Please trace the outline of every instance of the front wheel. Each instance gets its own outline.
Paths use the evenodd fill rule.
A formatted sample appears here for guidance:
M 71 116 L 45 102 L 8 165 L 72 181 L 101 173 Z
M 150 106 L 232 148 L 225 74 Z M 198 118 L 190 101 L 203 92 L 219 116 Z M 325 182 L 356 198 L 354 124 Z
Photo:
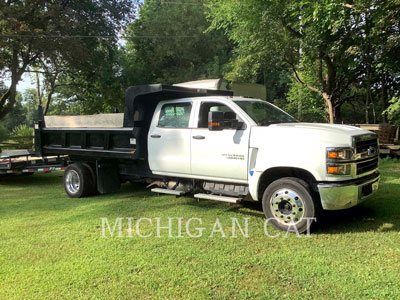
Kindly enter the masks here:
M 314 202 L 309 185 L 304 181 L 297 178 L 289 177 L 285 177 L 272 182 L 265 190 L 262 201 L 263 210 L 266 217 L 274 227 L 280 230 L 286 231 L 304 233 L 314 223 L 319 212 L 319 206 Z

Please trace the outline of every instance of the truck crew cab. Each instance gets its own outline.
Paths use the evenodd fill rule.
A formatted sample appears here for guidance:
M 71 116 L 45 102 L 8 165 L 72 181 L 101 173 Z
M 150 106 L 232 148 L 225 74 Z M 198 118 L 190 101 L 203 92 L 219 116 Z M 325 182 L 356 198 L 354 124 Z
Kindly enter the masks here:
M 114 119 L 112 127 L 101 124 L 85 123 L 85 117 L 64 117 L 51 117 L 47 120 L 41 118 L 35 129 L 36 152 L 41 155 L 69 155 L 70 163 L 64 174 L 64 188 L 70 197 L 79 197 L 114 191 L 119 188 L 120 182 L 139 179 L 148 182 L 154 192 L 181 195 L 194 192 L 196 198 L 230 202 L 245 200 L 262 201 L 263 212 L 276 228 L 287 230 L 294 226 L 303 233 L 322 209 L 333 210 L 349 208 L 359 203 L 378 189 L 380 176 L 378 170 L 378 140 L 374 133 L 355 127 L 339 125 L 300 123 L 279 108 L 263 100 L 232 96 L 229 92 L 157 85 L 131 87 L 127 91 L 124 114 L 106 115 L 101 119 Z

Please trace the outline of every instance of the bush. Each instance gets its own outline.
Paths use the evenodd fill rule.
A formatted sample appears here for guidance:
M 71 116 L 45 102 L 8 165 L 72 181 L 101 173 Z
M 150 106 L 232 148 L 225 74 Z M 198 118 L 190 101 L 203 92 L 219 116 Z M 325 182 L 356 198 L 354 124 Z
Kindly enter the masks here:
M 34 132 L 33 128 L 27 126 L 27 125 L 23 124 L 15 127 L 9 137 L 5 136 L 3 140 L 1 140 L 1 144 L 0 144 L 2 148 L 17 149 L 29 149 L 33 148 L 33 136 Z
M 8 140 L 9 134 L 6 128 L 2 125 L 0 125 L 0 143 L 4 142 L 7 138 Z
M 25 124 L 23 124 L 16 126 L 13 130 L 11 136 L 13 138 L 29 137 L 32 138 L 34 133 L 34 132 L 33 128 L 29 127 Z
M 387 114 L 388 118 L 393 124 L 400 125 L 400 97 L 393 97 L 390 101 L 389 100 L 390 106 L 383 112 Z

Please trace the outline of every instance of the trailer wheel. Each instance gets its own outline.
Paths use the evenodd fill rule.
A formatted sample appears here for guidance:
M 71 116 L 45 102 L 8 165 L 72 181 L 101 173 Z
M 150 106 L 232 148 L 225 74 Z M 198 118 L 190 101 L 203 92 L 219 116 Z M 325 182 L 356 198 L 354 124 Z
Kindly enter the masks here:
M 266 217 L 273 226 L 278 229 L 284 231 L 304 233 L 315 222 L 320 210 L 318 205 L 314 202 L 311 189 L 306 182 L 297 178 L 285 177 L 272 182 L 265 190 L 262 201 L 263 210 Z
M 88 167 L 83 164 L 79 163 L 75 163 L 68 166 L 65 170 L 63 180 L 64 178 L 64 186 L 65 190 L 69 197 L 76 198 L 80 198 L 90 196 L 94 194 L 96 190 L 95 182 L 93 177 Z

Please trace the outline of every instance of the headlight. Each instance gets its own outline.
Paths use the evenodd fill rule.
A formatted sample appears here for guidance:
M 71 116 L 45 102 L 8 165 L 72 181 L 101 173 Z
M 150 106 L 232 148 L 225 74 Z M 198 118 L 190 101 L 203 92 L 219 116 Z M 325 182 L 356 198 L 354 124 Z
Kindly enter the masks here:
M 349 160 L 352 158 L 353 154 L 353 150 L 350 148 L 327 148 L 327 157 L 328 161 L 334 161 Z
M 350 175 L 351 171 L 351 164 L 327 164 L 327 174 L 332 175 Z

